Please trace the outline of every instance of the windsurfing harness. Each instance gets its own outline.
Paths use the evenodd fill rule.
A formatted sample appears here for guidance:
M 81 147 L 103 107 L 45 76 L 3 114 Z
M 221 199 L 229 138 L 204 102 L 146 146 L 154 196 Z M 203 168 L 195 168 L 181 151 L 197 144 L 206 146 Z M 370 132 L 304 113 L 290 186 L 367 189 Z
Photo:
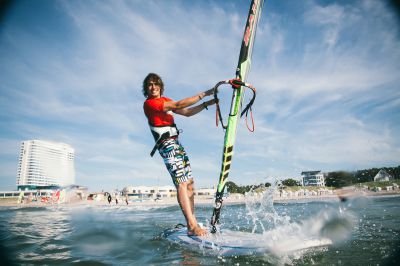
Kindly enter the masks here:
M 155 141 L 155 145 L 152 150 L 150 154 L 152 158 L 155 152 L 163 141 L 169 138 L 174 137 L 179 135 L 179 131 L 176 126 L 177 125 L 173 124 L 168 126 L 154 126 L 150 124 L 149 125 L 150 129 Z

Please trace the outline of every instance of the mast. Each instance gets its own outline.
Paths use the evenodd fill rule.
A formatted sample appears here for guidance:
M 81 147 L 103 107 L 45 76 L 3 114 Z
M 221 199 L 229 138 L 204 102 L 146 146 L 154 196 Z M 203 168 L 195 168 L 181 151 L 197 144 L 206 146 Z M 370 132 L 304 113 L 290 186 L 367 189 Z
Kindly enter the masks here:
M 228 121 L 225 133 L 222 162 L 220 173 L 219 182 L 217 187 L 215 203 L 213 213 L 211 220 L 211 232 L 216 233 L 216 227 L 215 225 L 219 223 L 220 210 L 222 206 L 224 189 L 227 181 L 234 151 L 233 150 L 236 137 L 237 126 L 242 106 L 244 91 L 244 86 L 242 85 L 235 88 L 234 87 Z M 237 79 L 244 83 L 246 81 L 250 68 L 253 48 L 258 22 L 260 18 L 264 0 L 252 0 L 251 2 L 247 20 L 243 36 L 238 63 L 235 75 Z

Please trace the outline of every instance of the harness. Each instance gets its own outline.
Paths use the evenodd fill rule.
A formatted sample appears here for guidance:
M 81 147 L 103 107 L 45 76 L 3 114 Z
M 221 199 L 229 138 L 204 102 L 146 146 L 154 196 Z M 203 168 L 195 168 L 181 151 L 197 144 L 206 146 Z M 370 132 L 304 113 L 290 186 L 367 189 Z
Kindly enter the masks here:
M 173 124 L 169 126 L 154 126 L 150 124 L 149 125 L 150 129 L 155 141 L 155 145 L 152 150 L 150 154 L 152 158 L 155 152 L 159 147 L 162 142 L 167 139 L 173 137 L 178 136 L 180 131 L 177 128 L 175 124 Z

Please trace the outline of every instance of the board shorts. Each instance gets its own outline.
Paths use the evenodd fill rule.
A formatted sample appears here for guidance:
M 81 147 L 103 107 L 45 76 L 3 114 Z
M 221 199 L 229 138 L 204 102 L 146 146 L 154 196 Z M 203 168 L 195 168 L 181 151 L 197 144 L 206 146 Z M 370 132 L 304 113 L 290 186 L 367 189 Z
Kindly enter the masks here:
M 183 182 L 189 181 L 192 177 L 191 167 L 190 164 L 189 159 L 183 147 L 177 138 L 170 138 L 162 142 L 162 143 L 158 149 L 161 156 L 162 157 L 168 171 L 176 188 L 178 188 L 179 184 Z

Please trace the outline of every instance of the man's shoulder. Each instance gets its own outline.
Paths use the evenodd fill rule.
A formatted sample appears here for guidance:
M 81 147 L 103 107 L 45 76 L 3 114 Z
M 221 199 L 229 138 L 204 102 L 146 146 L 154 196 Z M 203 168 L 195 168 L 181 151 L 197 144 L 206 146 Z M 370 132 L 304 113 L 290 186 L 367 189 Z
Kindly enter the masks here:
M 150 105 L 160 103 L 169 102 L 167 101 L 171 101 L 173 100 L 167 97 L 159 97 L 161 98 L 146 99 L 144 103 L 144 105 Z
M 167 97 L 161 97 L 165 99 L 165 101 L 173 101 L 173 100 Z

